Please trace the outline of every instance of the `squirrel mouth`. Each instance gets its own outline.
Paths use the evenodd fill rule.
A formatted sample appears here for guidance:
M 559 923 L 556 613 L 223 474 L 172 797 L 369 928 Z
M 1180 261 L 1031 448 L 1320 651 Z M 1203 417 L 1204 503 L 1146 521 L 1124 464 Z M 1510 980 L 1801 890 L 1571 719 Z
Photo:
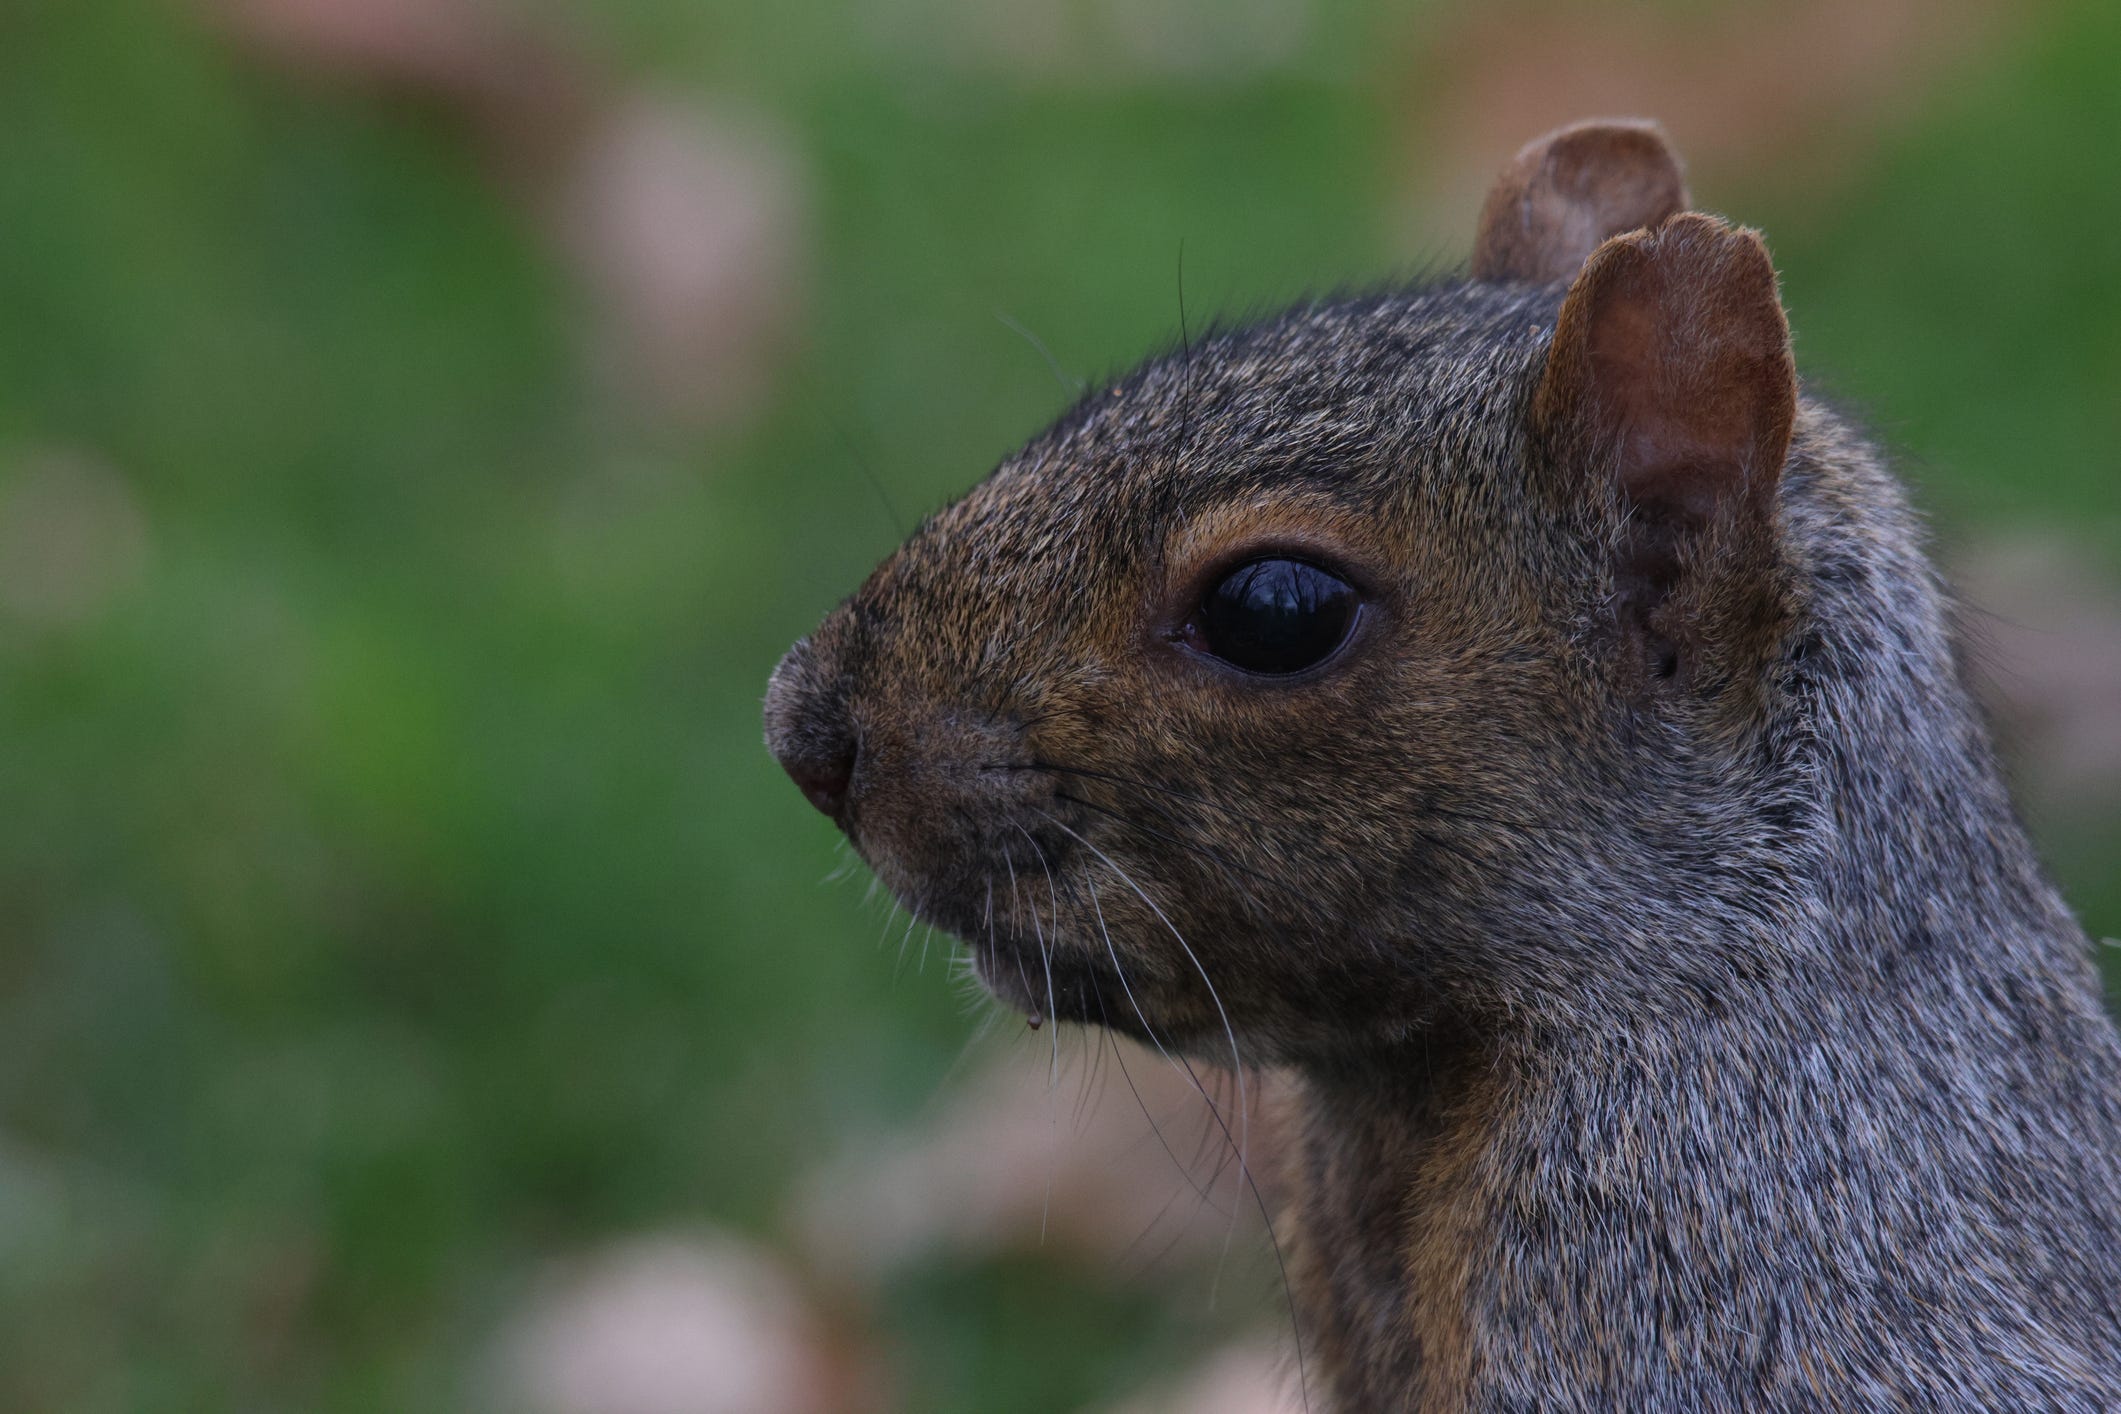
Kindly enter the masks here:
M 965 943 L 981 981 L 998 1000 L 1022 1012 L 1036 1024 L 1049 1020 L 1096 1024 L 1147 1041 L 1149 1033 L 1121 976 L 1108 964 L 1066 945 L 996 935 Z
M 1044 872 L 1033 882 L 1004 858 L 998 862 L 962 856 L 910 869 L 889 856 L 869 861 L 913 916 L 956 939 L 971 961 L 974 973 L 990 995 L 1038 1025 L 1050 1020 L 1097 1025 L 1152 1046 L 1171 1043 L 1175 1029 L 1153 959 L 1136 960 L 1122 942 L 1105 933 L 1105 921 L 1073 916 L 1061 901 L 1072 894 L 1065 881 L 1050 885 Z M 1063 842 L 1041 841 L 1040 862 L 1059 875 L 1068 856 Z

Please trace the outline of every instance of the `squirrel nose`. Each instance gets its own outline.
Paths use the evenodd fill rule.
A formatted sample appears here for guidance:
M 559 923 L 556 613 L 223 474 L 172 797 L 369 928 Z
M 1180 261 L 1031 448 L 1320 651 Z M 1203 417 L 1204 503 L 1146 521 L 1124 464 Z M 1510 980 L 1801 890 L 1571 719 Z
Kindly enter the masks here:
M 766 738 L 769 749 L 812 806 L 843 825 L 860 754 L 858 739 L 838 677 L 829 661 L 806 640 L 792 648 L 772 675 L 765 701 Z
M 791 754 L 780 756 L 781 764 L 809 802 L 822 813 L 837 821 L 842 814 L 856 765 L 856 751 L 851 747 L 817 756 Z

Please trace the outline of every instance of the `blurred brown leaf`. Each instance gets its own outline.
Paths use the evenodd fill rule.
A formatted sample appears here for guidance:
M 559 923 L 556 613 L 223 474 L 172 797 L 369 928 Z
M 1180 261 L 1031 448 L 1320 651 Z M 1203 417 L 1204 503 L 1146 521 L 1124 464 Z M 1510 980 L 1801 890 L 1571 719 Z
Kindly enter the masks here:
M 1084 86 L 1116 83 L 1163 84 L 1201 78 L 1226 78 L 1274 71 L 1294 61 L 1317 23 L 1313 0 L 885 0 L 862 11 L 871 44 L 894 62 L 942 62 L 964 69 L 1001 74 L 1018 81 L 1034 80 Z
M 1109 1414 L 1300 1414 L 1307 1409 L 1288 1350 L 1277 1340 L 1264 1335 L 1219 1350 L 1190 1373 L 1111 1409 Z
M 547 18 L 480 0 L 198 0 L 240 44 L 276 66 L 430 104 L 460 119 L 498 179 L 567 262 L 584 294 L 587 361 L 621 408 L 694 431 L 737 424 L 756 413 L 794 336 L 807 257 L 806 177 L 796 148 L 763 115 L 735 113 L 682 95 L 633 93 Z
M 150 548 L 149 522 L 138 497 L 116 469 L 79 450 L 48 448 L 0 453 L 0 616 L 37 629 L 67 629 L 85 624 L 142 578 Z
M 871 1286 L 899 1268 L 939 1256 L 963 1257 L 1040 1247 L 1078 1260 L 1101 1274 L 1149 1268 L 1161 1261 L 1219 1260 L 1231 1238 L 1260 1245 L 1260 1201 L 1274 1212 L 1277 1138 L 1272 1116 L 1283 1083 L 1271 1075 L 1248 1073 L 1242 1112 L 1229 1076 L 1195 1066 L 1220 1120 L 1191 1076 L 1153 1052 L 1112 1037 L 1118 1053 L 1079 1055 L 1056 1072 L 1048 1052 L 1033 1046 L 1012 1053 L 952 1090 L 931 1122 L 905 1136 L 859 1145 L 799 1189 L 790 1225 L 814 1266 L 856 1286 Z M 1235 1143 L 1243 1143 L 1256 1197 L 1235 1160 Z
M 1498 4 L 1452 6 L 1418 29 L 1404 87 L 1412 156 L 1405 167 L 1418 181 L 1409 216 L 1419 248 L 1461 249 L 1470 232 L 1434 223 L 1477 208 L 1488 183 L 1520 146 L 1542 132 L 1588 116 L 1641 116 L 1663 123 L 1697 175 L 1774 167 L 1814 188 L 1861 169 L 1868 149 L 1893 129 L 1891 119 L 2010 26 L 2021 25 L 2038 6 L 2007 6 L 1999 0 L 1801 0 L 1788 4 L 1612 7 L 1507 0 Z
M 808 223 L 801 163 L 792 145 L 763 117 L 705 110 L 673 97 L 634 96 L 610 110 L 584 141 L 555 206 L 564 245 L 592 301 L 598 359 L 605 376 L 661 417 L 705 428 L 742 421 L 759 408 L 796 326 L 805 267 Z
M 725 1234 L 648 1236 L 585 1257 L 554 1273 L 507 1323 L 498 1341 L 489 1382 L 489 1404 L 510 1414 L 860 1414 L 885 1408 L 883 1376 L 862 1348 L 835 1334 L 810 1308 L 792 1275 L 768 1255 Z
M 564 37 L 532 24 L 516 10 L 484 0 L 197 0 L 209 17 L 240 44 L 274 67 L 336 82 L 369 86 L 417 98 L 459 115 L 507 166 L 539 164 L 541 152 L 567 143 L 604 80 Z
M 1967 607 L 1976 669 L 2023 788 L 2034 808 L 2070 813 L 2109 809 L 2121 794 L 2121 591 L 2087 554 L 2058 536 L 2003 540 L 1971 548 L 1959 558 L 1956 577 Z

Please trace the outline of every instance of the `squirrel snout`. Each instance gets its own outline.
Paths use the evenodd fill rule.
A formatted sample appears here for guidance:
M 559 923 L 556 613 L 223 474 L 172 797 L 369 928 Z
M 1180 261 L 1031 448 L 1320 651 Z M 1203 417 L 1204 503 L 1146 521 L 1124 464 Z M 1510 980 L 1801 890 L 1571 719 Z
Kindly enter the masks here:
M 1013 714 L 998 717 L 985 710 L 855 687 L 844 650 L 829 621 L 824 630 L 793 647 L 774 670 L 764 698 L 765 744 L 807 800 L 868 852 L 905 858 L 926 855 L 952 834 L 957 822 L 981 821 L 980 832 L 1039 793 L 1039 783 L 1027 770 L 1029 751 L 1022 722 Z
M 796 754 L 780 756 L 781 764 L 811 804 L 836 822 L 843 812 L 857 759 L 857 751 L 851 746 L 828 757 L 812 757 Z
M 766 739 L 770 750 L 810 803 L 833 820 L 842 823 L 860 752 L 843 694 L 821 681 L 809 643 L 801 642 L 784 657 L 769 682 L 765 704 Z

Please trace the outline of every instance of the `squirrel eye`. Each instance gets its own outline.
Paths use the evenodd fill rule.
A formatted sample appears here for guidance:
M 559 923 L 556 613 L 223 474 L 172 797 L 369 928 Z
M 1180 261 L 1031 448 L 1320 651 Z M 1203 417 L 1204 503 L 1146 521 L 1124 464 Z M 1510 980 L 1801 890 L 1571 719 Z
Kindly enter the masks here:
M 1359 601 L 1354 587 L 1314 565 L 1292 559 L 1266 558 L 1240 565 L 1212 587 L 1183 632 L 1189 644 L 1241 669 L 1260 674 L 1285 675 L 1300 672 L 1325 660 L 1344 642 L 1355 620 Z

